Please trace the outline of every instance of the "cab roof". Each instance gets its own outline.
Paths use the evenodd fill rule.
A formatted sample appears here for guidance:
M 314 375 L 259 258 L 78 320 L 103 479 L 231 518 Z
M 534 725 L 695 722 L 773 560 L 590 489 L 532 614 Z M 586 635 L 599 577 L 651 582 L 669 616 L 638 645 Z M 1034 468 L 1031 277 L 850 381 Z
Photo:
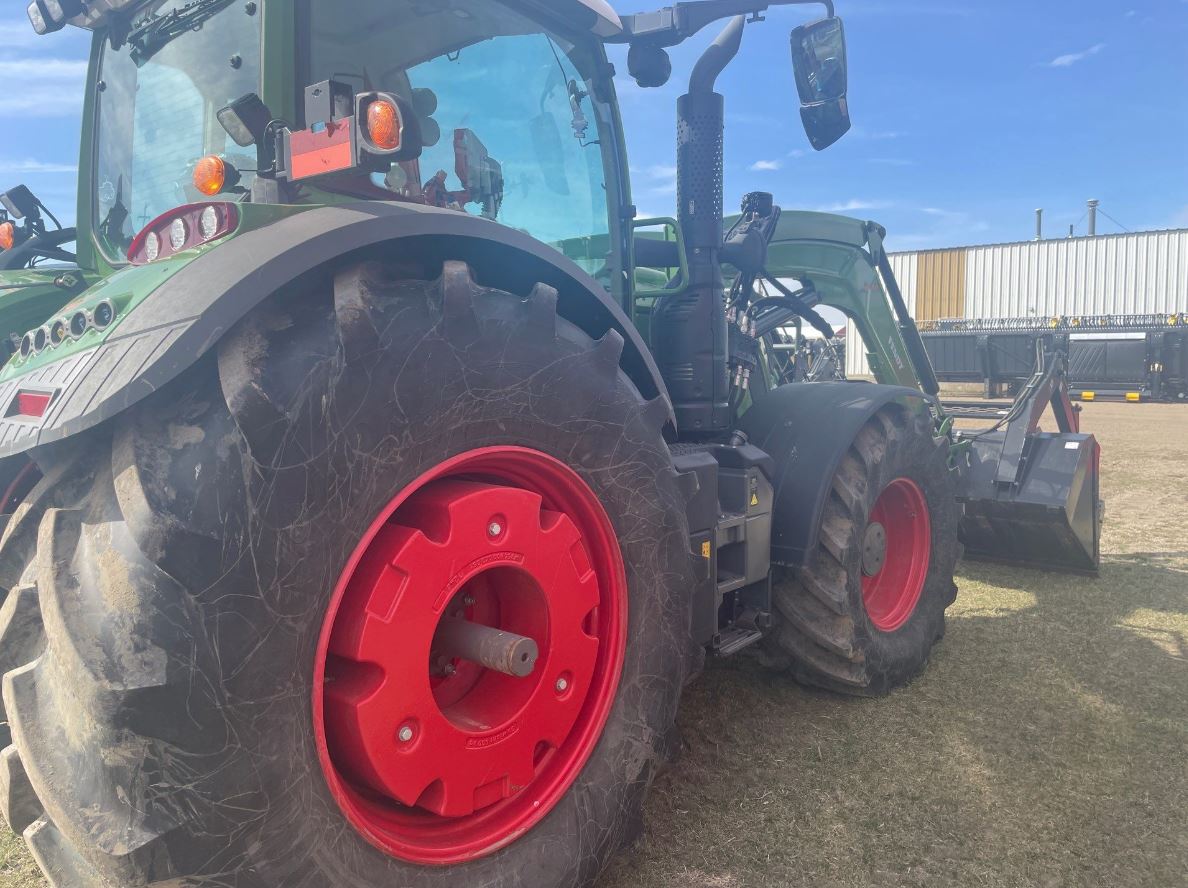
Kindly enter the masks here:
M 533 4 L 554 14 L 562 14 L 566 18 L 575 18 L 582 28 L 587 28 L 599 37 L 610 38 L 621 34 L 623 29 L 622 21 L 607 0 L 537 0 Z M 137 5 L 142 0 L 85 0 L 85 12 L 69 20 L 71 24 L 92 30 L 101 25 L 108 15 L 115 12 L 120 12 Z
M 597 23 L 593 29 L 598 36 L 608 37 L 615 36 L 622 32 L 623 28 L 621 20 L 618 15 L 606 0 L 578 0 L 579 3 L 594 12 L 597 17 Z

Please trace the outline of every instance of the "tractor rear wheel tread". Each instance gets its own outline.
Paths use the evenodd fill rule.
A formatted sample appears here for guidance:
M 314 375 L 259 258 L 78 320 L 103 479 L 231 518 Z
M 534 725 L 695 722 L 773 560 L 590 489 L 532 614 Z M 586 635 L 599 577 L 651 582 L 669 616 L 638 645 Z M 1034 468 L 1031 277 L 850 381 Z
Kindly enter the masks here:
M 17 749 L 10 745 L 0 752 L 0 812 L 9 828 L 18 834 L 40 817 L 42 813 L 40 804 L 22 764 Z
M 313 276 L 265 303 L 183 379 L 87 437 L 86 446 L 51 472 L 15 517 L 0 548 L 0 564 L 11 567 L 13 593 L 0 612 L 0 664 L 13 741 L 0 762 L 0 804 L 55 888 L 131 888 L 175 885 L 262 888 L 406 884 L 429 888 L 474 881 L 490 886 L 590 884 L 613 851 L 639 831 L 643 797 L 665 754 L 689 660 L 680 628 L 687 624 L 690 575 L 683 497 L 661 433 L 670 411 L 664 399 L 644 400 L 620 367 L 624 340 L 613 330 L 596 341 L 557 315 L 557 291 L 540 284 L 523 297 L 480 286 L 464 263 L 447 262 L 439 278 L 409 277 L 408 267 L 384 260 Z M 575 469 L 605 504 L 624 553 L 630 599 L 624 676 L 603 736 L 570 793 L 526 837 L 456 868 L 420 867 L 389 857 L 353 829 L 327 790 L 310 725 L 311 658 L 325 604 L 313 591 L 331 588 L 369 510 L 442 456 L 481 447 L 493 438 L 509 445 L 541 448 Z
M 881 410 L 862 427 L 835 472 L 823 512 L 819 545 L 803 567 L 775 569 L 773 592 L 778 627 L 768 642 L 768 659 L 773 665 L 788 667 L 800 682 L 847 694 L 880 695 L 906 683 L 923 669 L 936 642 L 944 635 L 944 613 L 957 594 L 952 575 L 961 550 L 956 535 L 959 511 L 948 463 L 948 442 L 932 435 L 931 416 L 894 405 Z M 903 475 L 923 491 L 931 517 L 930 562 L 918 603 L 905 624 L 891 632 L 879 631 L 864 607 L 862 544 L 871 512 L 884 488 Z

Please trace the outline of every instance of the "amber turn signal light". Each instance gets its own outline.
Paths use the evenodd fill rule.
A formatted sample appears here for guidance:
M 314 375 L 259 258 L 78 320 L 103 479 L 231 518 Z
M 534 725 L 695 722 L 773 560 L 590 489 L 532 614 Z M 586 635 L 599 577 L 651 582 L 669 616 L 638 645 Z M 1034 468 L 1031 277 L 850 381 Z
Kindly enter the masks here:
M 213 196 L 222 192 L 227 182 L 227 165 L 223 159 L 213 154 L 202 158 L 196 164 L 193 171 L 193 185 L 202 195 Z
M 0 223 L 0 250 L 8 251 L 12 249 L 15 243 L 15 227 L 12 222 Z
M 401 142 L 403 123 L 398 108 L 391 102 L 385 99 L 376 99 L 367 108 L 367 125 L 368 137 L 377 148 L 389 151 L 399 149 Z

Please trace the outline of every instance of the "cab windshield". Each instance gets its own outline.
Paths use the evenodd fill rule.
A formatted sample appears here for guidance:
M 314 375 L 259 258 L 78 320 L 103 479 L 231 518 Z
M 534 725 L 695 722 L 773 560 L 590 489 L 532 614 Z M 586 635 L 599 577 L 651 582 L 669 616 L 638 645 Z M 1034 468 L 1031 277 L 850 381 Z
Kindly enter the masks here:
M 247 154 L 232 142 L 216 119 L 216 112 L 238 97 L 260 89 L 260 17 L 255 3 L 211 4 L 208 17 L 184 23 L 185 27 L 161 28 L 170 13 L 203 11 L 186 0 L 154 0 L 133 15 L 133 28 L 142 27 L 146 36 L 138 45 L 134 39 L 117 49 L 105 46 L 101 60 L 95 169 L 94 226 L 99 245 L 110 260 L 123 261 L 133 236 L 154 218 L 180 205 L 210 199 L 198 192 L 191 183 L 194 163 L 210 153 L 223 156 L 240 169 L 255 167 L 255 153 Z M 250 187 L 251 174 L 245 173 L 242 184 Z
M 414 201 L 492 218 L 558 248 L 606 281 L 609 245 L 607 175 L 603 156 L 613 157 L 615 145 L 601 145 L 601 134 L 610 132 L 611 108 L 598 100 L 594 79 L 599 61 L 593 48 L 586 49 L 495 0 L 343 0 L 327 3 L 310 1 L 306 6 L 309 67 L 306 84 L 335 78 L 359 90 L 380 90 L 404 95 L 417 110 L 427 145 L 418 161 L 392 165 L 390 170 L 339 182 L 331 187 L 365 197 Z

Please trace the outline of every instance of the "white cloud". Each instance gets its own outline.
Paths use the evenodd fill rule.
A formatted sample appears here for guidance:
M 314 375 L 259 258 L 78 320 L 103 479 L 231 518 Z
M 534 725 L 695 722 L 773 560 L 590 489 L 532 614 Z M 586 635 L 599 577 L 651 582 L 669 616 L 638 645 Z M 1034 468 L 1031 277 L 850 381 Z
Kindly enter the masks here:
M 25 58 L 21 59 L 0 59 L 0 77 L 9 82 L 19 82 L 23 79 L 40 81 L 53 80 L 57 81 L 70 80 L 80 81 L 85 78 L 88 65 L 87 61 L 51 58 Z
M 657 197 L 675 195 L 677 191 L 677 167 L 659 164 L 640 169 L 634 167 L 632 171 L 635 175 L 643 177 L 651 183 L 642 190 L 643 194 Z
M 77 166 L 72 164 L 49 163 L 33 159 L 14 160 L 0 159 L 0 177 L 10 174 L 77 174 Z
M 758 160 L 749 167 L 751 172 L 778 171 L 782 168 L 782 162 L 778 160 Z
M 87 62 L 53 58 L 18 58 L 0 60 L 0 82 L 22 84 L 22 88 L 0 92 L 0 115 L 19 115 L 23 117 L 55 117 L 76 115 L 82 106 Z
M 936 207 L 920 207 L 915 209 L 922 214 L 932 217 L 931 221 L 915 230 L 902 233 L 892 230 L 888 237 L 888 248 L 894 250 L 920 250 L 950 247 L 975 240 L 977 236 L 991 229 L 985 221 L 974 218 L 968 212 L 948 210 Z
M 794 149 L 788 152 L 787 157 L 794 159 L 799 159 L 805 156 L 806 152 L 801 149 Z
M 0 49 L 7 49 L 30 46 L 38 37 L 27 20 L 0 20 Z
M 1056 68 L 1065 67 L 1069 67 L 1090 57 L 1096 55 L 1106 48 L 1106 43 L 1099 43 L 1086 50 L 1080 52 L 1067 54 L 1059 56 L 1048 63 L 1048 66 Z
M 843 213 L 870 210 L 885 209 L 892 206 L 891 202 L 878 200 L 852 199 L 848 201 L 816 208 L 817 212 L 832 213 Z

